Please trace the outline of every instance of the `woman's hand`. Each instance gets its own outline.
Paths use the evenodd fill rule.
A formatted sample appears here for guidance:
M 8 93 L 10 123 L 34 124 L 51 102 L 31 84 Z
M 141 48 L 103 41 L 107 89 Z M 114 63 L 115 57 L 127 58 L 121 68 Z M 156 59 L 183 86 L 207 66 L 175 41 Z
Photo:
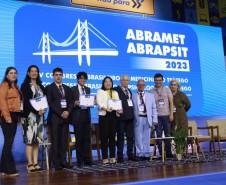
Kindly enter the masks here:
M 74 106 L 80 106 L 80 101 L 78 99 L 76 102 L 75 100 Z
M 12 118 L 8 119 L 7 118 L 6 123 L 11 124 L 12 124 L 12 119 L 10 119 Z
M 108 111 L 108 109 L 104 107 L 102 107 L 101 110 L 106 111 Z
M 122 114 L 123 112 L 123 110 L 117 110 L 117 113 Z
M 39 110 L 38 114 L 41 116 L 45 113 L 45 110 Z

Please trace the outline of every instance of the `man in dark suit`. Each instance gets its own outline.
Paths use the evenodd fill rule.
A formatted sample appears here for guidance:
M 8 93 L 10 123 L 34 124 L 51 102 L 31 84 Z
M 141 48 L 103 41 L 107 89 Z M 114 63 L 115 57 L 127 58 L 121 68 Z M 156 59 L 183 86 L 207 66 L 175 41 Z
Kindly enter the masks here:
M 128 160 L 134 160 L 134 132 L 133 121 L 134 115 L 132 98 L 132 94 L 129 88 L 128 89 L 129 77 L 125 75 L 121 77 L 121 85 L 115 88 L 119 95 L 119 97 L 122 102 L 123 112 L 120 116 L 117 125 L 117 155 L 118 159 L 117 162 L 121 163 L 124 161 L 123 156 L 124 140 L 124 136 L 126 133 L 127 143 L 127 152 Z
M 53 71 L 54 82 L 46 87 L 46 93 L 49 106 L 48 122 L 51 133 L 51 139 L 52 147 L 51 152 L 52 150 L 53 163 L 55 170 L 61 170 L 61 169 L 66 167 L 66 155 L 68 143 L 69 120 L 70 119 L 68 119 L 73 107 L 73 99 L 70 87 L 67 86 L 63 84 L 62 85 L 63 71 L 61 68 L 55 68 Z
M 90 107 L 82 107 L 80 106 L 80 102 L 79 100 L 81 95 L 90 95 L 90 88 L 88 88 L 85 84 L 88 78 L 87 73 L 83 72 L 79 72 L 77 75 L 77 79 L 78 83 L 76 86 L 72 87 L 72 91 L 73 97 L 75 101 L 74 103 L 74 107 L 71 115 L 72 121 L 73 127 L 74 125 L 74 130 L 76 138 L 76 154 L 78 167 L 83 167 L 84 165 L 88 165 L 88 166 L 92 165 L 91 154 L 90 148 L 91 142 L 91 120 Z

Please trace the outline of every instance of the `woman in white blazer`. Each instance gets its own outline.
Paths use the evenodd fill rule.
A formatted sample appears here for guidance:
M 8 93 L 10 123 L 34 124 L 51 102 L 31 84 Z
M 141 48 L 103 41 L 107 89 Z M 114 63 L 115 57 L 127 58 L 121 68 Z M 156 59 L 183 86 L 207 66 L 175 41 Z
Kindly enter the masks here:
M 118 110 L 116 111 L 109 108 L 108 102 L 110 99 L 115 100 L 119 100 L 119 98 L 118 94 L 113 88 L 113 82 L 111 78 L 107 76 L 103 80 L 101 89 L 98 90 L 96 98 L 97 98 L 99 120 L 100 131 L 101 147 L 103 163 L 104 164 L 112 163 L 110 164 L 116 163 L 115 154 L 115 148 L 116 144 L 115 137 L 116 133 L 117 115 L 123 110 Z M 108 149 L 109 147 L 110 155 L 110 161 L 109 158 L 108 153 Z

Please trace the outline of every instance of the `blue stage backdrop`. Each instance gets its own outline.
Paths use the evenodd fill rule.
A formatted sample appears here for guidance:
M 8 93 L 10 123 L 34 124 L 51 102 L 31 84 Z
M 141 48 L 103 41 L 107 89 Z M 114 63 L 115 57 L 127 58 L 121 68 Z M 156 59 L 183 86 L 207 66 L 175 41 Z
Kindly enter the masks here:
M 89 78 L 87 85 L 91 88 L 93 94 L 101 85 L 101 81 L 107 74 L 113 78 L 115 85 L 119 84 L 120 75 L 127 74 L 131 76 L 131 83 L 130 88 L 136 92 L 136 83 L 138 79 L 143 78 L 147 85 L 147 90 L 153 87 L 153 75 L 158 72 L 164 74 L 164 82 L 167 86 L 172 78 L 180 81 L 182 91 L 188 95 L 192 103 L 192 107 L 189 113 L 190 116 L 222 116 L 225 114 L 226 96 L 226 75 L 223 50 L 222 38 L 220 29 L 211 27 L 162 21 L 137 15 L 111 13 L 62 7 L 19 3 L 13 6 L 9 3 L 4 3 L 0 9 L 0 77 L 2 77 L 6 67 L 10 65 L 15 65 L 19 72 L 19 84 L 23 81 L 28 66 L 32 64 L 38 65 L 41 71 L 40 76 L 45 86 L 53 81 L 51 72 L 54 67 L 62 67 L 64 71 L 64 82 L 71 86 L 76 85 L 76 73 L 79 71 L 87 71 Z M 19 149 L 22 143 L 21 131 L 16 149 L 18 153 L 24 153 Z M 95 108 L 92 113 L 92 117 L 95 123 L 97 120 L 97 116 Z M 0 142 L 2 142 L 2 137 L 0 134 Z

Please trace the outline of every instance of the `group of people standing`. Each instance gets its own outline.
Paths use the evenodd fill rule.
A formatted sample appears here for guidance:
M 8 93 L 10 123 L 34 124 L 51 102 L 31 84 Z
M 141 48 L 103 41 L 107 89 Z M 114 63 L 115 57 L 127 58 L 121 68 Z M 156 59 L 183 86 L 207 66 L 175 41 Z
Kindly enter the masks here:
M 38 158 L 39 144 L 43 142 L 44 116 L 46 110 L 35 110 L 31 104 L 30 99 L 46 96 L 49 105 L 47 121 L 51 140 L 51 150 L 53 166 L 57 170 L 67 167 L 66 156 L 68 143 L 69 129 L 69 124 L 73 125 L 76 138 L 76 154 L 78 167 L 89 166 L 93 164 L 90 154 L 91 132 L 91 107 L 80 107 L 80 96 L 92 94 L 90 88 L 85 85 L 88 77 L 84 71 L 77 74 L 77 85 L 71 88 L 62 83 L 63 77 L 63 71 L 60 67 L 53 70 L 54 82 L 46 87 L 43 87 L 39 74 L 39 68 L 34 65 L 28 67 L 25 79 L 20 89 L 17 84 L 17 70 L 13 66 L 6 69 L 5 76 L 0 87 L 0 101 L 1 125 L 4 137 L 4 144 L 2 152 L 0 167 L 0 171 L 3 175 L 18 176 L 12 152 L 12 148 L 17 128 L 17 123 L 21 122 L 23 127 L 23 136 L 26 146 L 27 168 L 28 172 L 34 172 L 42 170 L 38 163 Z M 187 127 L 187 118 L 186 113 L 190 107 L 190 102 L 186 95 L 180 91 L 179 84 L 175 79 L 170 82 L 170 88 L 163 86 L 163 76 L 157 73 L 154 77 L 155 87 L 150 92 L 145 91 L 145 81 L 141 78 L 137 83 L 137 90 L 134 94 L 129 88 L 130 77 L 126 75 L 121 76 L 120 85 L 114 88 L 112 77 L 107 76 L 103 79 L 101 88 L 97 92 L 95 102 L 98 108 L 99 124 L 101 145 L 102 159 L 103 164 L 113 163 L 120 163 L 124 161 L 124 144 L 126 135 L 128 160 L 149 160 L 151 155 L 150 146 L 150 137 L 151 129 L 155 129 L 158 137 L 162 137 L 162 132 L 164 131 L 165 136 L 170 136 L 170 130 L 176 126 Z M 122 110 L 113 110 L 108 104 L 108 100 L 120 100 L 122 105 Z M 171 156 L 170 143 L 166 144 L 166 155 Z M 158 143 L 159 152 L 161 156 L 161 143 Z

